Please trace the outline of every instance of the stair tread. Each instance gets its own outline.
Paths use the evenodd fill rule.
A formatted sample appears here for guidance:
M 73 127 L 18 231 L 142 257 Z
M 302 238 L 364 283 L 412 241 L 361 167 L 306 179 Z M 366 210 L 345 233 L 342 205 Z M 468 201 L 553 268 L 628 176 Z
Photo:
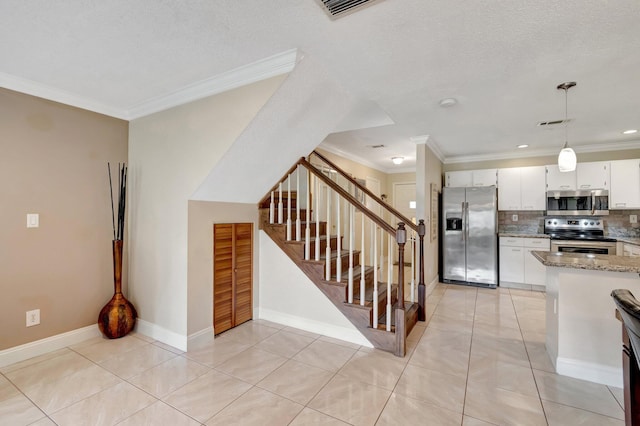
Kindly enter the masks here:
M 378 285 L 378 300 L 380 300 L 386 296 L 387 288 L 387 283 L 379 282 Z M 365 289 L 365 302 L 373 302 L 373 297 L 374 289 L 373 287 L 369 287 Z M 354 300 L 360 301 L 359 294 L 360 294 L 359 289 L 359 285 L 354 291 Z M 392 284 L 391 291 L 393 295 L 397 290 L 397 284 Z
M 382 312 L 378 320 L 379 327 L 382 326 L 386 326 L 386 312 Z M 396 305 L 392 305 L 392 311 L 391 320 L 392 330 L 395 326 L 395 316 L 393 313 L 395 306 Z M 414 302 L 406 301 L 405 299 L 405 311 L 407 311 L 416 303 Z

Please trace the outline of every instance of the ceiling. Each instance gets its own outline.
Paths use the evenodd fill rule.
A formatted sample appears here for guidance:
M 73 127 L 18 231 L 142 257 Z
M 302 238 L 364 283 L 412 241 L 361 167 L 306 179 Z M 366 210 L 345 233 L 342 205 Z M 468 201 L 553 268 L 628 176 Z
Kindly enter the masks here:
M 551 154 L 559 151 L 564 141 L 564 127 L 540 128 L 535 123 L 565 118 L 565 97 L 555 86 L 569 80 L 579 84 L 568 92 L 569 142 L 579 152 L 640 147 L 640 135 L 622 135 L 623 130 L 640 128 L 640 2 L 636 0 L 539 0 L 534 2 L 437 0 L 381 0 L 340 18 L 331 20 L 317 0 L 202 0 L 182 1 L 76 0 L 61 2 L 42 0 L 3 0 L 0 4 L 0 86 L 64 102 L 122 118 L 137 107 L 260 60 L 296 49 L 324 66 L 337 82 L 358 101 L 358 105 L 323 143 L 323 147 L 386 171 L 410 170 L 415 164 L 415 141 L 426 141 L 444 162 L 452 162 Z M 458 104 L 443 109 L 438 102 L 444 98 L 455 98 Z M 390 164 L 393 156 L 405 156 L 406 162 L 398 167 Z M 529 149 L 517 150 L 517 144 L 529 144 Z

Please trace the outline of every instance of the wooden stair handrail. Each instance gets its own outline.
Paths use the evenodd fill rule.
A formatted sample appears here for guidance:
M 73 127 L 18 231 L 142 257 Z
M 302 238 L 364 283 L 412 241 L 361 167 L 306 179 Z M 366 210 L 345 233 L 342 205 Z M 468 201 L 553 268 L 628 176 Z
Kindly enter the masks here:
M 292 172 L 296 169 L 298 165 L 303 163 L 301 162 L 305 160 L 305 158 L 303 157 L 295 163 L 283 176 L 267 193 L 260 201 L 259 204 L 260 205 L 270 198 L 270 196 L 271 192 L 276 191 L 281 183 L 285 181 Z
M 403 222 L 409 228 L 416 232 L 418 231 L 418 227 L 408 218 L 391 206 L 387 204 L 367 188 L 356 181 L 353 177 L 349 175 L 339 167 L 321 154 L 314 150 L 312 153 L 318 157 L 324 162 L 339 173 L 345 178 L 349 180 L 360 190 L 370 197 L 377 201 L 381 206 Z
M 326 176 L 319 170 L 305 159 L 303 157 L 298 163 L 303 165 L 313 174 L 351 204 L 353 205 L 377 225 L 391 235 L 395 237 L 396 233 L 396 229 L 392 226 L 383 220 L 375 213 L 370 210 L 356 198 L 345 190 L 339 185 Z

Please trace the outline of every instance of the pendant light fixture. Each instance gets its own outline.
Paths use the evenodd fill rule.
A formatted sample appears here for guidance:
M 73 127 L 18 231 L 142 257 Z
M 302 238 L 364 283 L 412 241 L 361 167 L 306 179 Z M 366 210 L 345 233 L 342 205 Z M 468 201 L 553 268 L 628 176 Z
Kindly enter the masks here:
M 557 90 L 565 90 L 565 118 L 564 122 L 565 126 L 565 142 L 563 147 L 558 156 L 558 166 L 560 172 L 570 172 L 576 170 L 577 159 L 574 151 L 568 144 L 568 90 L 576 85 L 576 82 L 565 82 L 557 86 Z

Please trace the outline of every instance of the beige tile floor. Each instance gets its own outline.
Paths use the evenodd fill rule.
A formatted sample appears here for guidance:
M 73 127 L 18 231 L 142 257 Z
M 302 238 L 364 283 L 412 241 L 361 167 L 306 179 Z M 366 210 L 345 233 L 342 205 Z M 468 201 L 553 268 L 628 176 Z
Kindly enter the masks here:
M 260 320 L 249 322 L 184 353 L 135 333 L 118 340 L 95 339 L 0 369 L 0 425 L 8 425 L 308 425 L 313 424 L 344 425 L 623 425 L 622 390 L 556 375 L 544 348 L 544 297 L 543 293 L 504 289 L 492 290 L 441 284 L 428 297 L 428 321 L 417 326 L 409 337 L 408 354 L 403 360 L 379 351 Z

